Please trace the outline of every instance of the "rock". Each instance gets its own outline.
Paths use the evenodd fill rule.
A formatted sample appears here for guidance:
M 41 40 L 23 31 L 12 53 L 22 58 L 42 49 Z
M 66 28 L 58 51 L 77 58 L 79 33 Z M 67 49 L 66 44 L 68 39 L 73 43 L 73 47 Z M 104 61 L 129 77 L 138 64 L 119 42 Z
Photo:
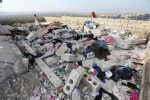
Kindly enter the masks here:
M 75 88 L 73 92 L 72 93 L 72 100 L 82 100 L 81 97 L 81 92 L 77 89 Z
M 18 59 L 14 64 L 13 67 L 14 71 L 18 74 L 21 74 L 27 71 L 28 69 L 28 65 L 29 61 L 28 58 L 22 58 Z

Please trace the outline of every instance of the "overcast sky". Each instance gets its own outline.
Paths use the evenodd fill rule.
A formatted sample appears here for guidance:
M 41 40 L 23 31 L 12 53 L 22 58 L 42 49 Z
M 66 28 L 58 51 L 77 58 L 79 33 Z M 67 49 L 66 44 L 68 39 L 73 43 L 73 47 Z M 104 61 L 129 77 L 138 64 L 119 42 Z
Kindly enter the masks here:
M 0 11 L 4 11 L 21 12 L 85 12 L 87 13 L 93 11 L 101 13 L 150 13 L 150 0 L 3 0 L 3 3 L 1 9 L 0 7 Z

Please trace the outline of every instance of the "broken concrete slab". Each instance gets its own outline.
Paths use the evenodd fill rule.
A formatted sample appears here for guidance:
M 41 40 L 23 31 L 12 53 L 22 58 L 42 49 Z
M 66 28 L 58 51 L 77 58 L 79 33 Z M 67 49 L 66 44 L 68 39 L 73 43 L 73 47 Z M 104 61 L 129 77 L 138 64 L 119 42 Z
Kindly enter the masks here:
M 22 42 L 23 47 L 24 46 L 28 53 L 32 54 L 33 56 L 37 56 L 37 55 L 36 51 L 27 44 L 27 41 L 26 43 L 23 39 Z
M 59 76 L 57 76 L 53 73 L 52 69 L 49 68 L 42 59 L 38 58 L 36 58 L 35 61 L 40 69 L 43 71 L 51 83 L 56 87 L 60 87 L 62 85 L 62 81 L 57 77 Z
M 45 63 L 46 62 L 48 66 L 51 66 L 57 63 L 58 61 L 58 59 L 51 57 L 49 57 L 45 59 Z
M 36 37 L 37 33 L 35 32 L 30 32 L 26 38 L 28 41 L 33 41 Z
M 29 60 L 28 58 L 20 58 L 14 63 L 13 67 L 14 71 L 18 74 L 21 74 L 27 71 L 28 70 Z
M 6 79 L 14 74 L 14 71 L 12 66 L 14 66 L 12 64 L 3 62 L 0 61 L 1 66 L 0 67 L 0 83 L 4 82 Z

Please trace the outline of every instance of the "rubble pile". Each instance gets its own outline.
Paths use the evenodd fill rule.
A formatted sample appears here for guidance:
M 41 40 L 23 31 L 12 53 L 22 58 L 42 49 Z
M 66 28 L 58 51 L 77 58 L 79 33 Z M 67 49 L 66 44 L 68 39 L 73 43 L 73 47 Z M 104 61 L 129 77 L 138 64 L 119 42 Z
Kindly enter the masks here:
M 15 35 L 15 39 L 16 43 L 22 52 L 24 57 L 17 61 L 14 66 L 14 71 L 19 74 L 27 71 L 33 65 L 38 75 L 39 80 L 41 84 L 36 86 L 31 96 L 29 96 L 29 100 L 138 100 L 140 89 L 140 84 L 144 61 L 146 60 L 146 54 L 145 52 L 149 45 L 146 49 L 146 39 L 140 39 L 140 37 L 132 34 L 126 30 L 122 32 L 116 30 L 112 30 L 106 26 L 97 25 L 93 22 L 86 22 L 81 30 L 70 28 L 66 25 L 59 22 L 55 22 L 51 24 L 38 27 L 36 31 L 28 31 L 30 33 L 26 36 L 20 35 L 19 34 Z M 93 31 L 94 29 L 99 30 L 98 34 Z M 136 97 L 138 99 L 132 99 Z

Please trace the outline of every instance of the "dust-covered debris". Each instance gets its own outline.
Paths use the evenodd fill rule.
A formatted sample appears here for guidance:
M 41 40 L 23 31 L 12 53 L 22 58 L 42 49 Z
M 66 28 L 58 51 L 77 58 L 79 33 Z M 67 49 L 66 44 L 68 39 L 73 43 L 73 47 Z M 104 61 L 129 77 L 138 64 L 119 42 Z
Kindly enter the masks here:
M 8 98 L 16 100 L 24 99 L 33 100 L 98 100 L 129 100 L 132 98 L 132 94 L 136 94 L 139 95 L 140 90 L 141 74 L 142 76 L 143 65 L 146 60 L 146 52 L 149 48 L 149 41 L 147 46 L 146 43 L 146 39 L 137 35 L 133 35 L 129 30 L 112 30 L 111 27 L 100 25 L 90 21 L 86 21 L 82 28 L 72 28 L 59 22 L 56 22 L 43 26 L 39 24 L 34 27 L 21 25 L 16 29 L 22 31 L 26 31 L 26 35 L 21 35 L 19 32 L 15 37 L 15 42 L 22 52 L 23 55 L 18 57 L 20 58 L 14 63 L 12 67 L 17 74 L 22 74 L 16 77 L 18 78 L 13 77 L 10 81 L 7 80 L 5 85 L 11 85 L 8 89 L 2 88 L 8 91 L 5 92 L 7 93 L 3 93 L 1 98 L 3 99 Z M 28 87 L 24 85 L 28 83 Z M 9 93 L 12 96 L 8 96 Z M 16 86 L 15 90 L 13 88 Z M 20 83 L 20 85 L 16 85 Z M 29 77 L 29 79 L 26 78 Z M 22 80 L 19 79 L 22 78 Z

